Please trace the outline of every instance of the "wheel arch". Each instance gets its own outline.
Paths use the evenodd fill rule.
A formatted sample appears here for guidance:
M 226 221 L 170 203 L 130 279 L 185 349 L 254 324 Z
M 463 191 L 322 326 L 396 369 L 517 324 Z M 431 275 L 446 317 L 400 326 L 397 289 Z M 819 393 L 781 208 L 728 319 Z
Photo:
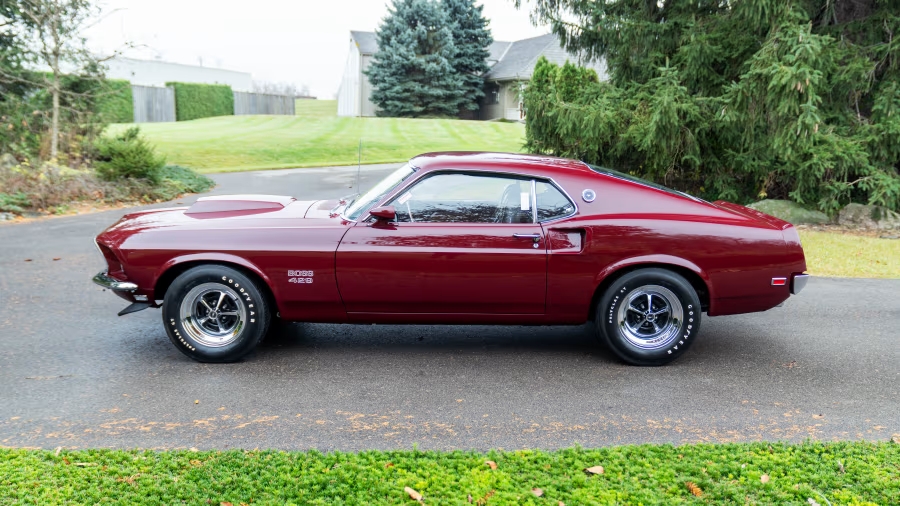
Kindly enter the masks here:
M 212 255 L 194 254 L 174 258 L 164 264 L 158 271 L 154 285 L 153 297 L 157 300 L 163 299 L 168 289 L 177 277 L 191 268 L 203 265 L 220 265 L 237 270 L 256 281 L 259 287 L 263 292 L 270 307 L 274 308 L 274 312 L 278 311 L 277 299 L 274 289 L 265 273 L 252 263 L 243 258 L 231 255 L 217 254 Z
M 647 257 L 641 257 L 623 260 L 611 265 L 602 271 L 596 278 L 597 284 L 591 302 L 589 316 L 589 321 L 593 321 L 596 316 L 597 305 L 600 299 L 610 285 L 622 276 L 630 272 L 647 268 L 659 268 L 669 270 L 682 276 L 689 282 L 696 292 L 701 302 L 701 309 L 705 312 L 709 310 L 712 294 L 712 286 L 706 273 L 695 264 L 683 259 L 662 255 L 654 255 Z

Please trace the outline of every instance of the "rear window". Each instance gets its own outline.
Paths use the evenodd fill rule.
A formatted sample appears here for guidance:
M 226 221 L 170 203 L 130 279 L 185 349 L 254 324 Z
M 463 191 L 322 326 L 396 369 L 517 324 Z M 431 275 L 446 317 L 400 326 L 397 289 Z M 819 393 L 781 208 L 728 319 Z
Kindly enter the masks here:
M 593 170 L 601 174 L 639 184 L 657 189 L 667 193 L 686 197 L 699 202 L 706 202 L 706 201 L 683 192 L 678 191 L 650 181 L 631 175 L 603 167 L 590 164 L 586 164 Z

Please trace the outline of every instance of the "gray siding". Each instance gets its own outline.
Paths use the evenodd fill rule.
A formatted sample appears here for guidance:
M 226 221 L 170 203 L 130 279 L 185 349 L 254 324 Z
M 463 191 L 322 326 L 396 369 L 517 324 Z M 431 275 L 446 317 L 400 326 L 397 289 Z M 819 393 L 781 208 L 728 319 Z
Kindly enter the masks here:
M 275 95 L 234 91 L 234 115 L 295 115 L 295 99 L 291 96 Z
M 176 121 L 175 105 L 175 97 L 173 88 L 144 86 L 132 85 L 132 91 L 133 97 L 134 123 L 167 122 L 172 122 Z
M 360 76 L 361 86 L 361 102 L 362 106 L 361 111 L 361 116 L 366 117 L 377 116 L 378 107 L 371 101 L 372 87 L 367 76 L 363 73 L 370 66 L 373 56 L 364 54 L 361 58 Z

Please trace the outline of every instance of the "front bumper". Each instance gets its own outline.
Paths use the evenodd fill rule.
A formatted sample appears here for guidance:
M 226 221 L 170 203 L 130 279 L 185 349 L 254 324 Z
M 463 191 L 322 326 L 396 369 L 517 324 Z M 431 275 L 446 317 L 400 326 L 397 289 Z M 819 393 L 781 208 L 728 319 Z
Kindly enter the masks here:
M 138 287 L 135 283 L 116 280 L 108 275 L 108 271 L 104 270 L 93 277 L 93 282 L 98 285 L 116 292 L 134 292 Z
M 795 295 L 800 293 L 805 287 L 808 281 L 810 276 L 807 274 L 793 274 L 791 281 L 791 293 Z

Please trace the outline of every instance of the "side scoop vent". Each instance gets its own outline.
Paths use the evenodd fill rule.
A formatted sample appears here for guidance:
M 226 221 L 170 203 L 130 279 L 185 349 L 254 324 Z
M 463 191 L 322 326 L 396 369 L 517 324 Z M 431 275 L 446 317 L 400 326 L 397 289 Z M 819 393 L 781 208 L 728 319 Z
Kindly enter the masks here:
M 294 197 L 267 195 L 227 195 L 223 196 L 217 196 L 203 197 L 199 199 L 184 212 L 188 215 L 198 215 L 214 213 L 230 213 L 251 214 L 278 211 L 295 201 Z

